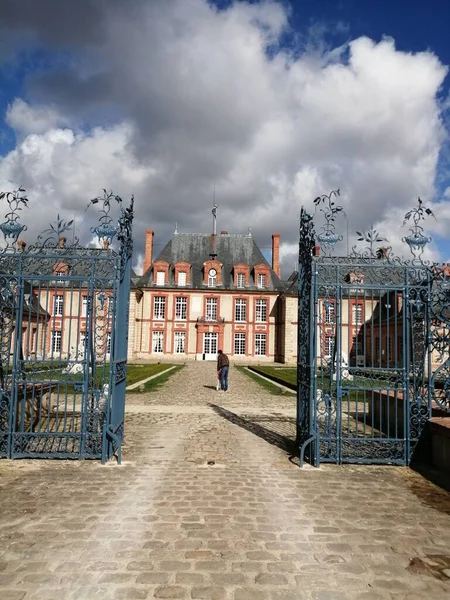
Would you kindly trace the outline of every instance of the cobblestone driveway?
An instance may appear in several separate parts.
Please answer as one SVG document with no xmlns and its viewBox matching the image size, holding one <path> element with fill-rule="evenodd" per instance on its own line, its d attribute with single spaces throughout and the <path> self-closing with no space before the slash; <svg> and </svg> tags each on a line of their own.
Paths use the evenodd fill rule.
<svg viewBox="0 0 450 600">
<path fill-rule="evenodd" d="M 410 470 L 392 467 L 328 467 L 299 469 L 290 457 L 295 412 L 293 398 L 271 396 L 232 367 L 229 393 L 216 392 L 214 363 L 192 363 L 174 376 L 158 394 L 129 396 L 124 461 L 122 466 L 86 462 L 32 461 L 0 461 L 0 600 L 70 600 L 167 598 L 244 600 L 443 599 L 450 596 L 450 497 Z"/>
</svg>

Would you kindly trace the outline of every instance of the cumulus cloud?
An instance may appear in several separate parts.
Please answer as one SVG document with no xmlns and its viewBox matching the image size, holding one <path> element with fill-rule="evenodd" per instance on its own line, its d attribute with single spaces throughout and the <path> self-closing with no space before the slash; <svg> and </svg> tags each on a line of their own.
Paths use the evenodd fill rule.
<svg viewBox="0 0 450 600">
<path fill-rule="evenodd" d="M 307 51 L 293 53 L 278 43 L 289 28 L 289 16 L 284 5 L 276 2 L 236 3 L 221 11 L 205 0 L 95 3 L 94 22 L 87 25 L 86 43 L 78 33 L 84 27 L 83 8 L 65 12 L 50 0 L 38 4 L 61 12 L 58 33 L 48 21 L 26 19 L 10 2 L 7 16 L 16 32 L 25 31 L 45 44 L 72 52 L 67 68 L 35 76 L 28 81 L 28 104 L 18 98 L 7 112 L 8 123 L 22 134 L 16 149 L 0 162 L 0 188 L 11 182 L 22 182 L 36 200 L 67 210 L 85 206 L 86 198 L 106 186 L 126 196 L 135 193 L 137 221 L 135 229 L 137 253 L 142 252 L 144 228 L 155 229 L 157 243 L 165 242 L 177 221 L 180 231 L 209 231 L 213 186 L 219 206 L 219 229 L 245 233 L 249 225 L 261 246 L 269 246 L 271 232 L 280 231 L 286 276 L 293 266 L 297 244 L 299 208 L 320 194 L 341 187 L 347 218 L 342 223 L 343 233 L 379 224 L 398 237 L 401 217 L 419 195 L 432 202 L 439 154 L 446 134 L 437 97 L 447 69 L 432 52 L 415 54 L 397 51 L 393 40 L 354 39 L 349 45 L 320 57 Z M 71 25 L 71 33 L 65 38 L 61 33 Z M 450 221 L 450 211 L 445 209 L 442 217 Z"/>
</svg>

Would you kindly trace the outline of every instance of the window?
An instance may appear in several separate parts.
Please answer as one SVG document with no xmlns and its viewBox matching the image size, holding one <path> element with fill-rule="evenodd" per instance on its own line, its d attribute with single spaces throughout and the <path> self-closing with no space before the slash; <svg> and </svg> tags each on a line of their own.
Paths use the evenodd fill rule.
<svg viewBox="0 0 450 600">
<path fill-rule="evenodd" d="M 106 337 L 106 354 L 111 354 L 111 332 L 107 332 Z"/>
<path fill-rule="evenodd" d="M 163 271 L 158 271 L 157 274 L 156 284 L 159 285 L 164 285 L 165 283 L 165 272 Z"/>
<path fill-rule="evenodd" d="M 256 335 L 255 333 L 255 355 L 265 355 L 266 353 L 266 334 L 257 333 Z"/>
<path fill-rule="evenodd" d="M 362 304 L 353 304 L 352 307 L 352 324 L 361 324 L 362 322 Z"/>
<path fill-rule="evenodd" d="M 87 341 L 87 336 L 86 332 L 80 332 L 80 339 L 79 341 L 80 351 L 84 351 L 86 349 Z"/>
<path fill-rule="evenodd" d="M 329 301 L 325 301 L 324 303 L 325 313 L 325 324 L 334 324 L 335 320 L 335 305 L 334 303 Z"/>
<path fill-rule="evenodd" d="M 351 352 L 355 355 L 359 354 L 358 349 L 358 341 L 357 337 L 352 337 L 352 341 Z"/>
<path fill-rule="evenodd" d="M 334 353 L 334 337 L 332 336 L 325 336 L 324 345 L 325 356 L 328 357 L 332 357 Z"/>
<path fill-rule="evenodd" d="M 186 281 L 187 279 L 186 272 L 179 272 L 178 275 L 178 285 L 179 287 L 183 287 L 186 286 Z"/>
<path fill-rule="evenodd" d="M 163 353 L 164 332 L 160 331 L 154 331 L 153 334 L 153 343 L 152 347 L 154 353 Z"/>
<path fill-rule="evenodd" d="M 234 354 L 237 355 L 245 355 L 246 341 L 246 337 L 245 333 L 238 333 L 234 334 Z"/>
<path fill-rule="evenodd" d="M 210 269 L 208 275 L 208 287 L 216 287 L 216 283 L 217 273 L 215 269 Z"/>
<path fill-rule="evenodd" d="M 184 354 L 185 352 L 185 339 L 186 335 L 184 331 L 182 332 L 175 332 L 174 337 L 174 353 L 179 354 Z"/>
<path fill-rule="evenodd" d="M 59 331 L 52 331 L 51 338 L 51 347 L 52 353 L 61 353 L 62 345 L 62 333 Z"/>
<path fill-rule="evenodd" d="M 217 298 L 207 298 L 206 301 L 206 320 L 209 321 L 216 321 L 217 319 Z"/>
<path fill-rule="evenodd" d="M 237 276 L 237 288 L 244 288 L 245 286 L 245 277 L 243 273 L 238 273 Z"/>
<path fill-rule="evenodd" d="M 235 302 L 235 321 L 241 322 L 245 322 L 246 320 L 246 300 L 244 299 L 236 299 Z"/>
<path fill-rule="evenodd" d="M 56 277 L 62 277 L 66 274 L 62 271 L 56 271 L 55 274 Z"/>
<path fill-rule="evenodd" d="M 155 296 L 154 299 L 154 318 L 162 320 L 165 319 L 165 300 L 166 300 L 164 296 Z"/>
<path fill-rule="evenodd" d="M 266 275 L 264 274 L 258 274 L 257 281 L 257 286 L 260 290 L 261 289 L 265 288 L 266 282 Z"/>
<path fill-rule="evenodd" d="M 187 298 L 185 297 L 177 297 L 176 299 L 175 310 L 175 318 L 178 320 L 186 320 L 187 316 Z"/>
<path fill-rule="evenodd" d="M 265 300 L 256 300 L 256 313 L 255 318 L 256 322 L 266 322 L 267 318 L 267 301 Z"/>
<path fill-rule="evenodd" d="M 86 317 L 87 316 L 91 306 L 91 298 L 87 296 L 83 296 L 82 299 L 82 317 Z"/>
<path fill-rule="evenodd" d="M 63 314 L 63 310 L 64 296 L 62 295 L 55 295 L 54 300 L 54 315 L 58 316 L 62 316 Z"/>
</svg>

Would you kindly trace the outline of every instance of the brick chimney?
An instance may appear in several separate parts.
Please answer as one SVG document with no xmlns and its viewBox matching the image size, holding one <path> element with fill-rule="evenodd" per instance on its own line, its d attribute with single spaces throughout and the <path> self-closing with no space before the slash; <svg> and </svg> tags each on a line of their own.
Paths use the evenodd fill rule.
<svg viewBox="0 0 450 600">
<path fill-rule="evenodd" d="M 144 260 L 143 269 L 144 275 L 148 269 L 152 265 L 153 259 L 153 249 L 154 231 L 150 230 L 146 230 L 145 245 L 145 253 Z"/>
<path fill-rule="evenodd" d="M 274 233 L 272 236 L 272 268 L 278 277 L 280 277 L 280 264 L 279 260 L 280 238 L 280 234 Z"/>
<path fill-rule="evenodd" d="M 319 257 L 320 255 L 320 246 L 316 244 L 314 247 L 313 252 L 313 256 L 315 257 Z"/>
</svg>

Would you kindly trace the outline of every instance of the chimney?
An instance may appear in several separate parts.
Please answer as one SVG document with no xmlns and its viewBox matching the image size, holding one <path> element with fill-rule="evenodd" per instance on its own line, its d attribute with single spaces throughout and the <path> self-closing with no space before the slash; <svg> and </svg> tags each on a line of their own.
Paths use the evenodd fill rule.
<svg viewBox="0 0 450 600">
<path fill-rule="evenodd" d="M 216 233 L 213 233 L 210 237 L 210 257 L 211 259 L 215 259 L 217 257 L 216 242 Z"/>
<path fill-rule="evenodd" d="M 280 234 L 274 233 L 272 236 L 272 268 L 278 277 L 280 277 L 280 267 L 279 258 L 280 238 Z"/>
<path fill-rule="evenodd" d="M 313 256 L 316 257 L 320 256 L 320 246 L 316 244 L 314 247 L 313 252 Z"/>
<path fill-rule="evenodd" d="M 153 259 L 153 246 L 154 232 L 151 230 L 146 230 L 145 245 L 145 252 L 143 268 L 144 275 L 148 269 L 152 265 Z"/>
</svg>

